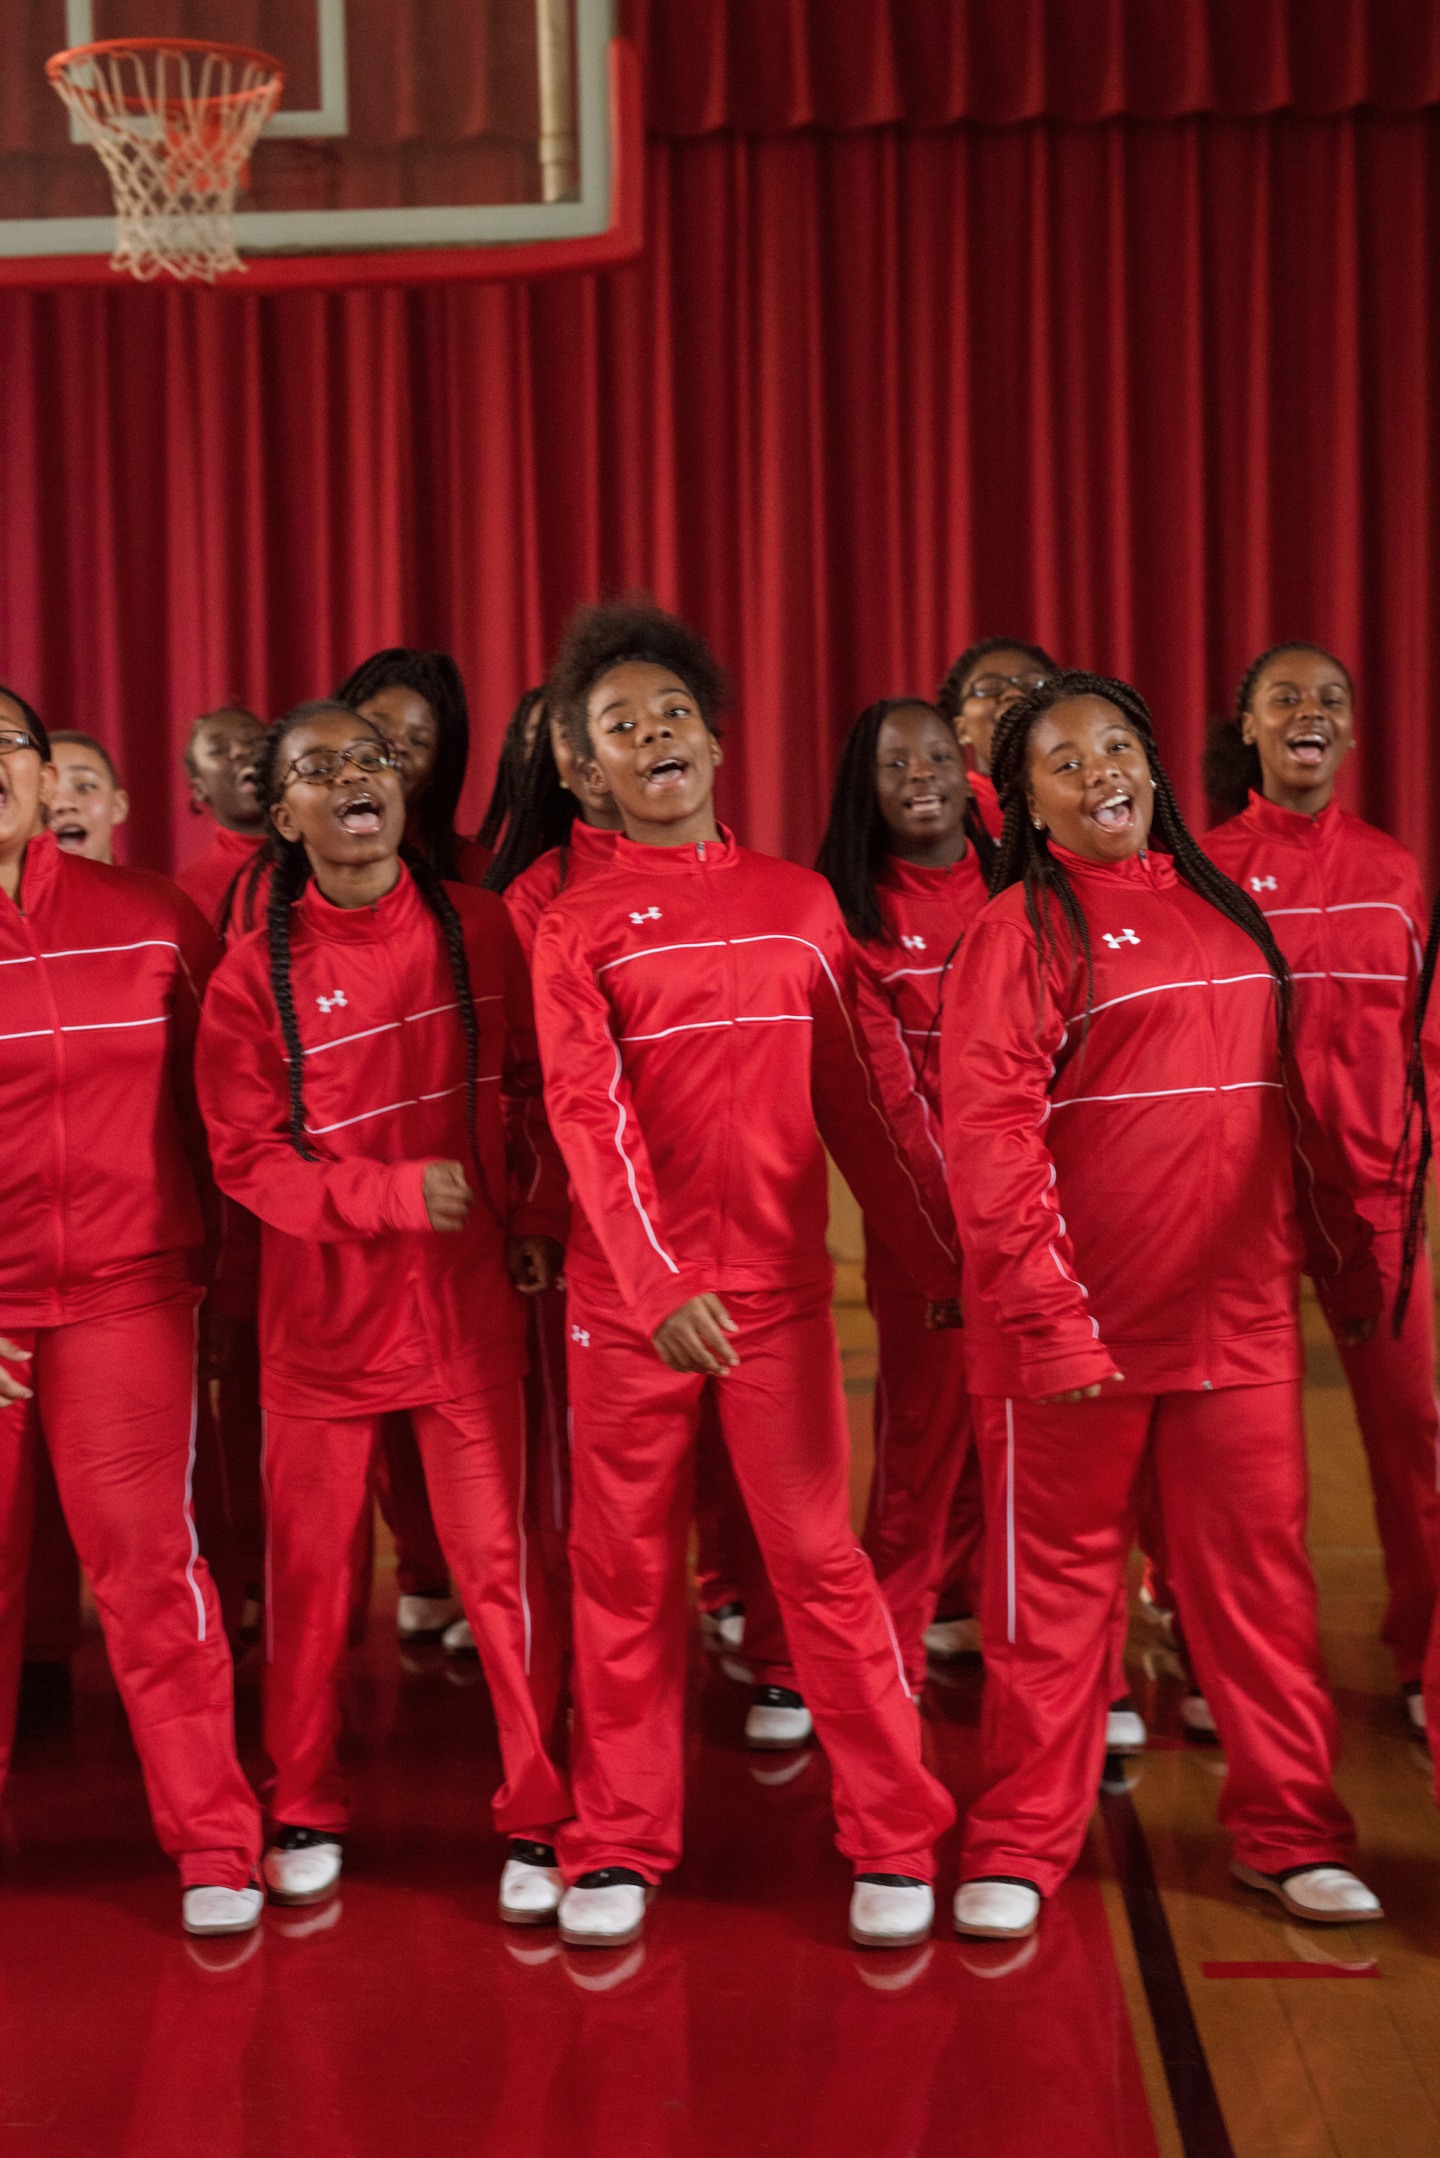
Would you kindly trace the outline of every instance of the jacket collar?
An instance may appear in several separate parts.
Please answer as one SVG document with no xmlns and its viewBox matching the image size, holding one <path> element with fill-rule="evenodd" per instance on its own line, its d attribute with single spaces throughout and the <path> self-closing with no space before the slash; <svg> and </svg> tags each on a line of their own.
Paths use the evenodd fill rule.
<svg viewBox="0 0 1440 2158">
<path fill-rule="evenodd" d="M 670 847 L 639 844 L 629 840 L 623 833 L 615 836 L 613 861 L 615 866 L 634 873 L 674 874 L 694 871 L 702 866 L 707 869 L 732 867 L 740 851 L 732 833 L 723 825 L 718 825 L 720 840 Z"/>
<path fill-rule="evenodd" d="M 1325 808 L 1313 817 L 1272 802 L 1252 789 L 1244 816 L 1255 831 L 1296 844 L 1322 844 L 1338 834 L 1343 814 L 1334 794 Z"/>
<path fill-rule="evenodd" d="M 19 909 L 27 916 L 34 913 L 38 904 L 52 893 L 58 879 L 64 874 L 65 855 L 52 833 L 45 831 L 38 834 L 26 844 L 18 896 Z"/>
<path fill-rule="evenodd" d="M 882 888 L 914 897 L 932 898 L 944 896 L 949 890 L 958 887 L 962 889 L 973 883 L 984 883 L 973 843 L 968 845 L 965 854 L 952 865 L 932 866 L 916 864 L 894 855 L 887 855 L 876 872 L 876 884 Z"/>
<path fill-rule="evenodd" d="M 1166 853 L 1152 849 L 1113 864 L 1096 862 L 1074 854 L 1051 839 L 1049 843 L 1050 852 L 1070 876 L 1114 885 L 1143 886 L 1157 891 L 1173 888 L 1178 880 L 1172 858 Z"/>
<path fill-rule="evenodd" d="M 213 829 L 211 851 L 238 863 L 250 860 L 263 844 L 266 836 L 263 832 L 258 834 L 239 833 L 218 825 Z"/>
<path fill-rule="evenodd" d="M 620 835 L 614 831 L 590 826 L 577 816 L 565 845 L 575 860 L 594 866 L 611 863 L 614 859 L 616 845 Z M 657 850 L 642 849 L 646 855 Z"/>
<path fill-rule="evenodd" d="M 338 907 L 325 898 L 312 878 L 305 887 L 294 909 L 306 931 L 326 941 L 340 943 L 379 943 L 405 931 L 427 910 L 409 870 L 401 863 L 399 880 L 389 893 L 371 905 L 350 909 Z"/>
</svg>

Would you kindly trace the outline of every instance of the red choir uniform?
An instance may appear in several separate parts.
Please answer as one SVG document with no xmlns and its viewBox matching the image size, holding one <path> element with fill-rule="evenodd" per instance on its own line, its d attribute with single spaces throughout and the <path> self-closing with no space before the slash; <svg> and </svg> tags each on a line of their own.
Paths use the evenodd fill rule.
<svg viewBox="0 0 1440 2158">
<path fill-rule="evenodd" d="M 887 1222 L 937 1297 L 957 1293 L 934 1154 L 891 1133 L 855 1014 L 853 952 L 830 890 L 814 873 L 741 849 L 727 833 L 718 840 L 666 849 L 616 839 L 614 866 L 550 907 L 535 939 L 535 989 L 550 1112 L 577 1198 L 568 1263 L 573 1428 L 577 1819 L 560 1844 L 566 1877 L 619 1864 L 654 1882 L 677 1862 L 681 1843 L 683 1689 L 686 1663 L 685 1547 L 692 1508 L 693 1443 L 705 1378 L 665 1367 L 651 1341 L 661 1322 L 697 1293 L 717 1292 L 735 1324 L 739 1365 L 714 1385 L 719 1421 L 780 1605 L 799 1681 L 831 1760 L 840 1847 L 859 1869 L 932 1876 L 931 1848 L 954 1807 L 921 1764 L 919 1728 L 888 1614 L 848 1523 L 848 1435 L 830 1307 L 826 1167 L 816 1121 L 863 1205 Z"/>
<path fill-rule="evenodd" d="M 696 1468 L 696 1585 L 702 1609 L 714 1609 L 738 1599 L 758 1613 L 764 1651 L 775 1668 L 764 1673 L 766 1682 L 794 1684 L 786 1647 L 750 1525 L 726 1460 L 707 1396 Z M 569 1456 L 567 1410 L 565 1291 L 557 1287 L 532 1301 L 531 1367 L 527 1385 L 527 1427 L 530 1433 L 533 1493 L 549 1495 L 538 1525 L 552 1558 L 552 1575 L 568 1589 Z M 613 862 L 616 833 L 588 826 L 577 817 L 567 842 L 542 854 L 510 883 L 503 895 L 528 960 L 541 916 L 560 893 Z"/>
<path fill-rule="evenodd" d="M 528 1371 L 526 1380 L 527 1482 L 531 1527 L 538 1543 L 557 1623 L 568 1634 L 570 1600 L 568 1546 L 570 1514 L 570 1476 L 566 1355 L 566 1291 L 560 1283 L 528 1300 Z M 570 890 L 612 861 L 615 834 L 589 827 L 577 817 L 568 842 L 541 855 L 506 886 L 503 897 L 528 965 L 541 915 L 562 890 Z"/>
<path fill-rule="evenodd" d="M 1421 1046 L 1428 1115 L 1432 1135 L 1440 1135 L 1440 992 L 1432 987 L 1422 1028 Z M 1428 1729 L 1433 1733 L 1440 1731 L 1440 1607 L 1434 1615 L 1423 1674 L 1423 1688 Z M 1434 1566 L 1440 1575 L 1440 1503 L 1433 1499 L 1426 1509 L 1426 1523 Z M 1419 1253 L 1411 1293 L 1411 1302 L 1423 1293 L 1426 1284 Z M 1440 1753 L 1432 1743 L 1432 1755 L 1435 1759 L 1436 1795 L 1440 1801 Z M 1437 1483 L 1440 1483 L 1440 1463 L 1437 1463 Z"/>
<path fill-rule="evenodd" d="M 1407 1177 L 1394 1173 L 1403 1135 L 1405 1079 L 1425 918 L 1415 860 L 1401 844 L 1332 803 L 1313 818 L 1252 795 L 1246 811 L 1205 835 L 1211 858 L 1262 907 L 1293 972 L 1296 1053 L 1310 1102 L 1344 1157 L 1349 1189 L 1371 1228 L 1389 1307 L 1398 1283 Z M 1437 1435 L 1433 1291 L 1428 1250 L 1422 1246 L 1402 1336 L 1383 1323 L 1370 1343 L 1336 1344 L 1349 1381 L 1368 1460 L 1390 1594 L 1382 1632 L 1402 1685 L 1420 1679 L 1437 1598 L 1422 1516 L 1435 1503 Z"/>
<path fill-rule="evenodd" d="M 433 1516 L 420 1451 L 408 1417 L 396 1413 L 384 1417 L 373 1463 L 373 1483 L 382 1514 L 394 1537 L 396 1582 L 401 1595 L 443 1596 L 449 1593 L 449 1574 Z M 489 849 L 457 832 L 454 836 L 455 881 L 480 887 L 494 857 Z M 363 1623 L 373 1564 L 373 1515 L 365 1516 L 357 1574 L 357 1625 Z M 420 845 L 417 831 L 408 833 L 411 845 Z"/>
<path fill-rule="evenodd" d="M 462 886 L 447 887 L 463 921 L 479 1031 L 476 1167 L 466 1123 L 463 1045 L 442 934 L 407 872 L 373 907 L 339 909 L 310 882 L 291 912 L 291 989 L 304 1050 L 305 1130 L 318 1159 L 304 1161 L 290 1143 L 289 1079 L 263 931 L 234 946 L 210 986 L 196 1068 L 219 1183 L 262 1222 L 260 1333 L 269 1531 L 265 1737 L 274 1772 L 271 1807 L 278 1822 L 340 1832 L 348 1801 L 337 1752 L 352 1550 L 382 1416 L 404 1409 L 415 1426 L 442 1544 L 476 1638 L 495 1709 L 506 1779 L 494 1806 L 503 1833 L 547 1839 L 569 1804 L 544 1742 L 556 1707 L 558 1653 L 533 1622 L 524 1516 L 524 1310 L 505 1269 L 505 1234 L 564 1233 L 563 1177 L 543 1122 L 525 965 L 498 899 Z M 421 1189 L 427 1165 L 439 1158 L 464 1160 L 479 1195 L 463 1233 L 431 1231 Z"/>
<path fill-rule="evenodd" d="M 217 825 L 208 850 L 176 873 L 173 880 L 227 941 L 245 932 L 249 873 L 264 843 L 265 833 L 238 833 Z M 262 874 L 253 903 L 252 919 L 256 924 L 263 918 L 269 872 Z"/>
<path fill-rule="evenodd" d="M 884 1235 L 884 1224 L 866 1220 L 866 1293 L 878 1331 L 878 1372 L 875 1399 L 875 1465 L 864 1537 L 899 1637 L 912 1688 L 924 1684 L 926 1662 L 923 1635 L 934 1614 L 948 1555 L 947 1530 L 956 1486 L 971 1443 L 962 1332 L 925 1327 L 925 1299 Z M 925 868 L 889 856 L 877 878 L 877 899 L 893 941 L 863 947 L 859 972 L 859 1007 L 873 1062 L 887 1089 L 915 1094 L 937 1159 L 941 1160 L 939 1011 L 942 981 L 964 934 L 987 900 L 985 878 L 972 848 L 950 868 Z"/>
<path fill-rule="evenodd" d="M 967 1820 L 961 1878 L 1016 1876 L 1049 1894 L 1077 1859 L 1101 1770 L 1115 1619 L 1147 1457 L 1196 1675 L 1213 1709 L 1229 1767 L 1219 1806 L 1241 1861 L 1261 1871 L 1345 1859 L 1354 1833 L 1329 1779 L 1337 1732 L 1318 1657 L 1315 1587 L 1306 1554 L 1298 1277 L 1303 1258 L 1337 1320 L 1379 1311 L 1379 1277 L 1335 1160 L 1296 1083 L 1282 1079 L 1273 980 L 1255 943 L 1185 885 L 1161 852 L 1103 867 L 1051 844 L 1083 908 L 1093 952 L 1093 1002 L 1057 914 L 1051 950 L 1042 956 L 1018 884 L 997 897 L 969 933 L 944 997 L 943 1099 L 954 1205 L 965 1251 L 965 1338 L 986 1505 L 984 1758 L 989 1785 Z M 1097 1382 L 1102 1397 L 1073 1404 L 1043 1398 Z"/>
<path fill-rule="evenodd" d="M 7 1766 L 18 1675 L 34 1485 L 33 1433 L 42 1426 L 70 1533 L 90 1581 L 136 1747 L 158 1836 L 188 1885 L 248 1886 L 259 1855 L 259 1812 L 235 1758 L 231 1667 L 214 1586 L 196 1539 L 192 1500 L 196 1422 L 196 1325 L 207 1237 L 196 1177 L 207 1178 L 203 1132 L 194 1108 L 190 1066 L 201 993 L 219 948 L 199 914 L 165 879 L 69 856 L 46 834 L 28 845 L 19 905 L 0 895 L 0 978 L 4 981 L 5 1056 L 0 1084 L 7 1138 L 0 1161 L 0 1331 L 34 1356 L 21 1371 L 36 1399 L 0 1410 L 9 1437 L 0 1455 L 0 1772 Z"/>
<path fill-rule="evenodd" d="M 261 1435 L 255 1314 L 258 1291 L 259 1237 L 255 1221 L 227 1201 L 223 1203 L 224 1230 L 219 1265 L 209 1291 L 209 1311 L 227 1324 L 226 1362 L 210 1389 L 214 1430 L 223 1468 L 229 1566 L 219 1565 L 226 1603 L 234 1623 L 233 1584 L 226 1584 L 227 1571 L 236 1574 L 241 1593 L 258 1585 L 263 1573 L 265 1523 L 259 1468 Z M 262 921 L 268 893 L 268 871 L 263 872 L 250 900 L 251 873 L 264 843 L 264 834 L 237 833 L 216 825 L 209 849 L 172 878 L 228 944 Z M 209 1405 L 202 1400 L 202 1414 L 209 1416 Z"/>
</svg>

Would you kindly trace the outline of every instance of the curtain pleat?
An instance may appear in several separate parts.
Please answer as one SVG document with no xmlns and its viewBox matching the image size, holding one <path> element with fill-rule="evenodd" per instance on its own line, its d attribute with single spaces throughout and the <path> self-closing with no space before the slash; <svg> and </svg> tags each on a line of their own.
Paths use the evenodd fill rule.
<svg viewBox="0 0 1440 2158">
<path fill-rule="evenodd" d="M 1345 781 L 1349 800 L 1439 867 L 1440 771 L 1431 701 L 1437 659 L 1434 500 L 1440 117 L 1360 112 L 1247 119 L 711 136 L 650 146 L 647 254 L 634 269 L 533 285 L 273 295 L 124 287 L 0 295 L 0 672 L 57 724 L 96 728 L 117 750 L 133 789 L 129 858 L 163 868 L 195 850 L 203 829 L 186 815 L 178 752 L 193 713 L 237 696 L 267 714 L 330 688 L 367 650 L 394 640 L 452 647 L 471 685 L 478 744 L 464 813 L 478 819 L 505 717 L 579 599 L 643 584 L 705 626 L 736 682 L 724 773 L 725 811 L 755 844 L 811 858 L 843 728 L 876 695 L 932 690 L 957 649 L 981 633 L 1034 635 L 1067 660 L 1125 673 L 1150 697 L 1183 800 L 1198 817 L 1201 734 L 1254 651 L 1279 636 L 1319 638 L 1356 669 L 1361 743 Z"/>
</svg>

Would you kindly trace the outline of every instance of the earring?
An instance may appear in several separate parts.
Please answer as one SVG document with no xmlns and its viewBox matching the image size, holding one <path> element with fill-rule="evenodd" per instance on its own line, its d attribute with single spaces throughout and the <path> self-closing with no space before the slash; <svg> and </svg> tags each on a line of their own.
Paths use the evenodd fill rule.
<svg viewBox="0 0 1440 2158">
<path fill-rule="evenodd" d="M 1036 831 L 1044 833 L 1047 828 L 1043 820 L 1036 818 L 1032 818 L 1032 822 Z"/>
<path fill-rule="evenodd" d="M 570 791 L 568 783 L 561 779 L 559 781 L 559 785 L 562 791 Z"/>
</svg>

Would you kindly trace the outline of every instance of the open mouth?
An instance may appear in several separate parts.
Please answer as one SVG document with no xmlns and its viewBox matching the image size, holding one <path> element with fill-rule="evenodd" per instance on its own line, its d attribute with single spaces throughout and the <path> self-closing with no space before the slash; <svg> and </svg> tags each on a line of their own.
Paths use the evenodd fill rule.
<svg viewBox="0 0 1440 2158">
<path fill-rule="evenodd" d="M 1125 833 L 1133 827 L 1135 812 L 1132 798 L 1122 790 L 1118 790 L 1109 796 L 1090 812 L 1092 819 L 1102 830 L 1112 834 Z"/>
<path fill-rule="evenodd" d="M 1311 768 L 1318 767 L 1324 760 L 1330 747 L 1328 738 L 1323 730 L 1311 727 L 1286 738 L 1286 750 L 1298 763 Z"/>
<path fill-rule="evenodd" d="M 948 797 L 933 789 L 926 789 L 906 799 L 903 805 L 906 813 L 913 816 L 924 816 L 938 814 L 946 807 Z"/>
<path fill-rule="evenodd" d="M 337 808 L 336 815 L 342 829 L 356 836 L 373 836 L 381 831 L 383 819 L 381 807 L 372 795 L 364 790 L 347 797 Z"/>
<path fill-rule="evenodd" d="M 50 825 L 57 844 L 70 851 L 82 851 L 88 835 L 85 828 L 77 822 L 68 820 Z"/>
<path fill-rule="evenodd" d="M 653 763 L 644 776 L 647 785 L 665 788 L 676 786 L 683 780 L 689 768 L 688 761 L 677 756 L 668 756 Z"/>
</svg>

